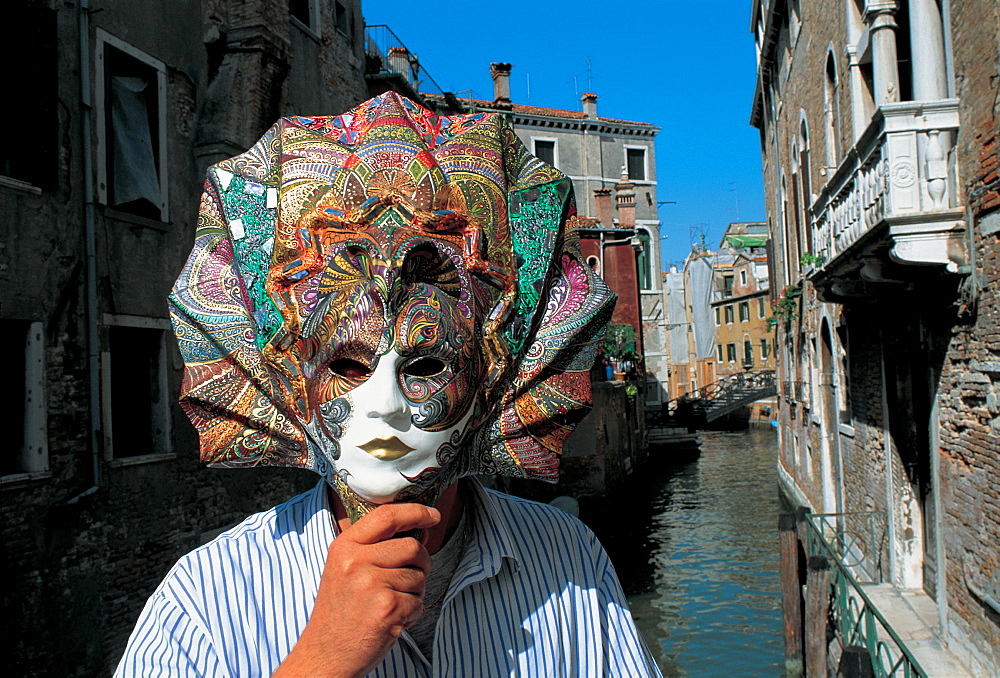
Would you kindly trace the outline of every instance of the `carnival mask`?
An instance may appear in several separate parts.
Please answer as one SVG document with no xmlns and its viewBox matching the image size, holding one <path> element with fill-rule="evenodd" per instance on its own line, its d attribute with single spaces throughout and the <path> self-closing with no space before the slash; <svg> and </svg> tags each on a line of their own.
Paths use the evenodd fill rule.
<svg viewBox="0 0 1000 678">
<path fill-rule="evenodd" d="M 281 119 L 249 152 L 209 168 L 194 249 L 170 297 L 173 322 L 186 367 L 180 403 L 199 432 L 203 463 L 229 467 L 267 465 L 307 467 L 329 479 L 354 520 L 374 504 L 405 500 L 433 503 L 445 487 L 463 474 L 494 473 L 556 481 L 562 443 L 590 406 L 589 370 L 615 298 L 581 258 L 570 225 L 575 215 L 570 180 L 527 153 L 502 117 L 494 114 L 440 116 L 389 92 L 338 117 Z"/>
</svg>

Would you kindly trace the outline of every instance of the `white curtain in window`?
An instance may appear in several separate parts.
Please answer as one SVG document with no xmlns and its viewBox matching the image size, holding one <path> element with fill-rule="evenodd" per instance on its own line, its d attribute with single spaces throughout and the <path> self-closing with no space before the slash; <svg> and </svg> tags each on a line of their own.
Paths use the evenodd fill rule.
<svg viewBox="0 0 1000 678">
<path fill-rule="evenodd" d="M 111 80 L 111 138 L 113 150 L 113 196 L 115 205 L 120 205 L 144 198 L 156 207 L 160 208 L 160 192 L 158 175 L 153 150 L 146 96 L 149 83 L 144 78 L 113 76 Z"/>
</svg>

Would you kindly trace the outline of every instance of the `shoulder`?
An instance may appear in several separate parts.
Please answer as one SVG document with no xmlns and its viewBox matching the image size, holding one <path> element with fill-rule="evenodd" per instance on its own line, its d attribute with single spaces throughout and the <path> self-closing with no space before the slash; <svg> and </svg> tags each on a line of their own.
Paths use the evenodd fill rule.
<svg viewBox="0 0 1000 678">
<path fill-rule="evenodd" d="M 517 497 L 484 488 L 482 497 L 488 501 L 497 520 L 504 528 L 512 548 L 521 561 L 549 560 L 558 567 L 567 566 L 588 571 L 594 576 L 611 567 L 605 551 L 592 531 L 576 517 L 554 506 Z"/>
<path fill-rule="evenodd" d="M 317 487 L 268 510 L 254 514 L 179 559 L 154 594 L 189 601 L 213 597 L 213 590 L 232 582 L 255 582 L 266 587 L 268 580 L 276 582 L 287 577 L 299 577 L 318 567 L 321 572 L 326 550 L 333 536 L 322 487 Z"/>
</svg>

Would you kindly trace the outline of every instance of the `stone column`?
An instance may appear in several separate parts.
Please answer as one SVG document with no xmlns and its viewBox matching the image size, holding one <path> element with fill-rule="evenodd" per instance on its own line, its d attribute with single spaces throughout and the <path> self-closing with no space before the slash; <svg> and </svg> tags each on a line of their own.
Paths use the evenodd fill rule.
<svg viewBox="0 0 1000 678">
<path fill-rule="evenodd" d="M 935 0 L 910 0 L 909 6 L 910 35 L 912 66 L 913 96 L 914 100 L 925 101 L 947 98 L 947 88 L 943 29 L 940 8 Z"/>
<path fill-rule="evenodd" d="M 894 0 L 875 0 L 867 4 L 865 12 L 865 20 L 869 27 L 872 50 L 873 75 L 875 92 L 874 96 L 876 107 L 884 104 L 899 101 L 899 90 L 896 41 L 896 32 L 897 25 L 894 18 L 897 7 Z"/>
</svg>

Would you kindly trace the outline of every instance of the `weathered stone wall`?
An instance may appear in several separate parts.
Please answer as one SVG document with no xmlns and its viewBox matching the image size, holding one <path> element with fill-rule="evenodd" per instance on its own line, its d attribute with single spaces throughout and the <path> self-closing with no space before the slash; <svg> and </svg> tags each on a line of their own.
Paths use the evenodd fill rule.
<svg viewBox="0 0 1000 678">
<path fill-rule="evenodd" d="M 940 462 L 943 548 L 946 561 L 945 574 L 948 599 L 947 629 L 951 650 L 982 676 L 1000 667 L 1000 613 L 989 606 L 982 596 L 1000 600 L 1000 391 L 1000 179 L 998 175 L 998 131 L 1000 127 L 1000 7 L 990 0 L 951 2 L 955 84 L 962 124 L 957 144 L 960 174 L 968 200 L 974 273 L 960 287 L 956 304 L 960 318 L 953 328 L 938 388 Z"/>
<path fill-rule="evenodd" d="M 561 462 L 561 474 L 556 494 L 565 494 L 577 497 L 600 495 L 614 491 L 644 458 L 645 452 L 643 406 L 641 390 L 631 397 L 626 393 L 626 382 L 594 382 L 593 387 L 593 409 L 568 438 Z"/>
<path fill-rule="evenodd" d="M 3 635 L 8 648 L 8 669 L 19 675 L 107 675 L 114 669 L 143 603 L 177 558 L 219 530 L 283 501 L 317 482 L 313 473 L 285 469 L 205 470 L 198 466 L 195 432 L 177 407 L 171 411 L 171 457 L 109 461 L 98 449 L 99 485 L 89 439 L 89 378 L 86 340 L 82 113 L 76 3 L 47 2 L 57 17 L 58 79 L 50 84 L 58 101 L 56 125 L 22 132 L 57 137 L 55 183 L 40 190 L 0 181 L 0 285 L 5 289 L 0 319 L 43 324 L 48 472 L 4 475 L 1 485 L 3 509 Z M 117 313 L 165 322 L 167 293 L 192 244 L 201 183 L 207 163 L 246 149 L 282 113 L 337 114 L 366 98 L 360 1 L 342 2 L 354 16 L 352 36 L 334 31 L 331 2 L 322 2 L 321 35 L 311 35 L 291 23 L 284 0 L 178 2 L 104 0 L 91 15 L 90 48 L 95 53 L 98 28 L 165 64 L 169 221 L 158 222 L 95 206 L 98 318 Z M 180 358 L 171 340 L 167 394 L 173 399 L 180 386 Z M 107 328 L 101 328 L 99 350 L 108 351 Z M 92 154 L 98 156 L 95 118 Z M 9 21 L 4 33 L 21 28 Z M 99 75 L 95 54 L 91 76 Z"/>
<path fill-rule="evenodd" d="M 988 601 L 1000 599 L 1000 349 L 1000 185 L 998 153 L 1000 122 L 1000 9 L 993 0 L 948 0 L 938 3 L 948 24 L 949 94 L 959 100 L 960 127 L 954 157 L 968 235 L 970 266 L 959 275 L 911 271 L 906 283 L 865 271 L 866 299 L 846 300 L 842 317 L 831 304 L 820 304 L 805 281 L 801 317 L 792 323 L 778 379 L 792 386 L 781 402 L 782 465 L 813 507 L 819 506 L 822 477 L 815 464 L 818 450 L 815 393 L 796 395 L 794 382 L 814 382 L 818 376 L 809 342 L 819 329 L 815 321 L 824 315 L 846 325 L 850 341 L 846 363 L 851 420 L 834 422 L 842 467 L 843 510 L 850 512 L 884 511 L 894 532 L 892 547 L 882 554 L 883 575 L 898 583 L 920 586 L 937 599 L 949 649 L 976 675 L 993 675 L 1000 664 L 1000 615 Z M 800 159 L 791 152 L 804 123 L 809 132 L 810 191 L 817 194 L 831 174 L 825 167 L 825 62 L 832 46 L 837 75 L 838 161 L 870 121 L 863 105 L 852 108 L 848 62 L 845 52 L 852 3 L 781 0 L 772 4 L 790 17 L 770 55 L 776 66 L 760 119 L 767 207 L 776 256 L 774 289 L 798 282 L 800 266 L 782 247 L 793 219 L 792 176 Z M 812 460 L 803 453 L 805 440 L 812 441 Z"/>
</svg>

